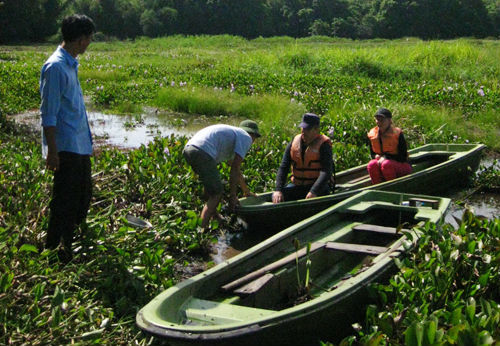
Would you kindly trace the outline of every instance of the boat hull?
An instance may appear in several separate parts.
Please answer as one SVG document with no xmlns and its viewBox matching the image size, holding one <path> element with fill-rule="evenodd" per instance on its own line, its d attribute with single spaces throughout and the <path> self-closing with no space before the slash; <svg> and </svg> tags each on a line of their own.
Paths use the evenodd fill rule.
<svg viewBox="0 0 500 346">
<path fill-rule="evenodd" d="M 395 271 L 394 258 L 401 257 L 414 246 L 422 232 L 408 225 L 422 225 L 426 222 L 438 222 L 443 216 L 450 203 L 450 199 L 377 191 L 365 191 L 280 232 L 234 257 L 161 293 L 137 313 L 136 321 L 140 328 L 174 345 L 268 345 L 313 344 L 320 340 L 337 341 L 352 333 L 351 323 L 362 320 L 366 306 L 370 301 L 367 288 L 370 283 L 384 281 Z M 312 283 L 306 299 L 296 290 L 309 274 Z M 411 235 L 408 239 L 403 233 Z"/>
<path fill-rule="evenodd" d="M 337 180 L 338 188 L 334 194 L 317 198 L 286 202 L 278 204 L 272 204 L 272 192 L 264 193 L 254 197 L 241 198 L 241 206 L 235 211 L 247 228 L 253 232 L 261 232 L 272 233 L 290 226 L 362 191 L 375 189 L 383 191 L 389 191 L 420 194 L 441 195 L 453 188 L 466 185 L 472 174 L 478 169 L 482 150 L 486 147 L 481 144 L 430 144 L 410 150 L 410 159 L 415 170 L 412 174 L 379 184 L 372 185 L 367 175 L 366 164 L 337 173 Z M 351 180 L 359 180 L 352 184 L 345 183 Z"/>
</svg>

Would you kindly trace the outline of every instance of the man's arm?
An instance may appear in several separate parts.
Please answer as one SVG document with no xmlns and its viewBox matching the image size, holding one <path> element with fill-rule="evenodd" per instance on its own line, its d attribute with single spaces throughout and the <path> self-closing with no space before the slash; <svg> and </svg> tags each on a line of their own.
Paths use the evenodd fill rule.
<svg viewBox="0 0 500 346">
<path fill-rule="evenodd" d="M 56 127 L 52 126 L 44 127 L 43 130 L 47 144 L 48 150 L 46 161 L 46 166 L 49 170 L 56 171 L 59 169 L 59 159 L 57 151 L 56 140 Z"/>
<path fill-rule="evenodd" d="M 319 194 L 329 182 L 332 174 L 333 166 L 333 158 L 332 149 L 329 143 L 326 142 L 321 145 L 320 150 L 320 159 L 322 168 L 321 169 L 319 176 L 314 183 L 309 193 L 307 198 L 315 197 L 319 195 Z"/>
<path fill-rule="evenodd" d="M 287 146 L 283 155 L 281 163 L 277 173 L 276 180 L 276 185 L 274 193 L 273 191 L 272 199 L 273 203 L 279 203 L 283 201 L 283 197 L 282 190 L 286 183 L 287 177 L 290 169 L 291 163 L 291 158 L 290 151 L 293 139 Z"/>
<path fill-rule="evenodd" d="M 239 155 L 235 153 L 234 159 L 232 161 L 230 173 L 230 181 L 229 179 L 230 187 L 230 206 L 233 210 L 239 203 L 237 196 L 237 188 L 239 184 L 243 181 L 242 189 L 244 189 L 244 194 L 245 192 L 249 193 L 248 188 L 241 173 L 241 165 L 243 158 Z"/>
</svg>

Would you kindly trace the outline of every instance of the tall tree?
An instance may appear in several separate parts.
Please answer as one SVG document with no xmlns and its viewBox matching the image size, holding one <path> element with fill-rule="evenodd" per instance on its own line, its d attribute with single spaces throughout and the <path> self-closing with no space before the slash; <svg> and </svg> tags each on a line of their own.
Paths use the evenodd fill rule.
<svg viewBox="0 0 500 346">
<path fill-rule="evenodd" d="M 59 27 L 58 19 L 65 7 L 66 3 L 60 0 L 10 0 L 8 1 L 3 1 L 3 5 L 0 8 L 0 43 L 18 42 L 27 41 L 40 41 L 47 37 L 56 33 Z"/>
</svg>

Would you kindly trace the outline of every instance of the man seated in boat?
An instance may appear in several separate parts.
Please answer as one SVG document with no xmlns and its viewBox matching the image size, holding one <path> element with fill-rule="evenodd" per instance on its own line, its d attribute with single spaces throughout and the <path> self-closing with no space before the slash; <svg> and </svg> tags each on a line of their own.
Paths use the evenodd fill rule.
<svg viewBox="0 0 500 346">
<path fill-rule="evenodd" d="M 275 191 L 273 192 L 272 199 L 273 203 L 315 197 L 330 194 L 334 185 L 332 177 L 334 166 L 332 156 L 332 143 L 328 137 L 320 133 L 320 119 L 318 115 L 311 113 L 307 113 L 302 116 L 302 121 L 299 126 L 301 127 L 301 134 L 296 135 L 286 148 L 277 174 Z M 291 183 L 285 186 L 290 167 L 292 167 Z"/>
<path fill-rule="evenodd" d="M 392 125 L 392 114 L 387 108 L 379 108 L 376 113 L 375 116 L 377 126 L 371 129 L 368 134 L 370 149 L 372 160 L 368 163 L 367 167 L 372 183 L 376 184 L 410 174 L 412 170 L 411 166 L 408 161 L 408 152 L 407 143 L 401 129 Z"/>
</svg>

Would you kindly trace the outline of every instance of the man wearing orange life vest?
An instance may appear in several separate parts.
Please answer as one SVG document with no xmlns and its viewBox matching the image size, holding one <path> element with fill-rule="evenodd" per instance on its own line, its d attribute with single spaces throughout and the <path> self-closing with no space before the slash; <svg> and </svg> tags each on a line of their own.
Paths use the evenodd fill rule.
<svg viewBox="0 0 500 346">
<path fill-rule="evenodd" d="M 333 170 L 332 147 L 331 141 L 327 136 L 320 134 L 320 117 L 310 112 L 303 115 L 302 121 L 299 126 L 301 127 L 301 133 L 294 137 L 286 148 L 277 174 L 276 183 L 276 187 L 272 197 L 273 203 L 279 203 L 285 201 L 316 197 L 331 193 L 331 189 L 330 184 Z M 292 168 L 292 175 L 291 179 L 292 183 L 284 186 L 291 166 Z"/>
<path fill-rule="evenodd" d="M 388 181 L 412 173 L 412 168 L 408 161 L 408 157 L 407 144 L 401 129 L 392 125 L 392 114 L 387 108 L 379 108 L 375 115 L 377 126 L 371 129 L 368 134 L 368 138 L 370 142 L 370 148 L 372 160 L 368 164 L 367 168 L 373 184 L 377 184 L 384 181 Z"/>
</svg>

